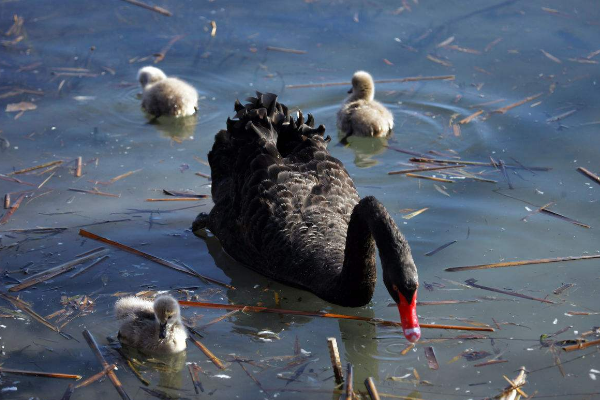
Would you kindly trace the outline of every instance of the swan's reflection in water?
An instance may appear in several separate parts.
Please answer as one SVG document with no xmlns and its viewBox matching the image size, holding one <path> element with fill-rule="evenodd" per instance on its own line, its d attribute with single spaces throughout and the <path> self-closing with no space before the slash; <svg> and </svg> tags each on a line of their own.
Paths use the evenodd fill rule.
<svg viewBox="0 0 600 400">
<path fill-rule="evenodd" d="M 379 162 L 371 157 L 385 152 L 389 137 L 363 137 L 353 136 L 353 135 L 344 137 L 343 134 L 339 133 L 340 145 L 345 146 L 352 149 L 355 154 L 355 158 L 354 162 L 357 167 L 362 168 L 368 168 L 377 165 Z"/>
<path fill-rule="evenodd" d="M 270 280 L 242 265 L 225 253 L 216 237 L 195 232 L 204 239 L 208 252 L 213 258 L 216 264 L 231 280 L 230 284 L 237 290 L 227 290 L 227 299 L 234 304 L 258 305 L 269 308 L 297 309 L 309 311 L 324 310 L 333 313 L 357 315 L 373 318 L 374 314 L 370 307 L 352 308 L 336 306 L 326 302 L 306 291 L 279 284 Z M 360 384 L 370 376 L 379 381 L 378 343 L 374 338 L 377 334 L 375 325 L 366 322 L 346 320 L 338 320 L 339 332 L 338 343 L 343 366 L 350 362 L 354 367 L 355 384 Z M 312 321 L 314 317 L 283 315 L 277 315 L 277 324 L 267 322 L 275 320 L 269 318 L 257 318 L 256 314 L 239 312 L 229 320 L 233 325 L 232 330 L 238 332 L 259 331 L 267 329 L 275 333 L 280 333 L 291 326 L 299 327 Z M 274 289 L 282 294 L 282 304 L 278 304 L 271 290 L 256 289 L 257 282 L 262 287 Z M 314 354 L 324 365 L 329 365 L 329 354 Z M 316 340 L 326 344 L 327 334 L 320 337 L 317 332 Z M 322 383 L 324 388 L 334 384 L 332 379 Z M 291 342 L 289 348 L 293 347 Z"/>
</svg>

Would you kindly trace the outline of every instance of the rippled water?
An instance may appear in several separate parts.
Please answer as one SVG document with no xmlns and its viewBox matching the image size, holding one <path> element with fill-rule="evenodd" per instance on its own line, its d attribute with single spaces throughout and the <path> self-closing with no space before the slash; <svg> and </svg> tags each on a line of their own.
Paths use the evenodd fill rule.
<svg viewBox="0 0 600 400">
<path fill-rule="evenodd" d="M 580 165 L 599 174 L 598 92 L 598 7 L 595 1 L 460 1 L 406 0 L 401 2 L 317 1 L 270 2 L 162 0 L 156 4 L 173 12 L 172 18 L 120 2 L 0 1 L 0 31 L 9 33 L 14 14 L 25 19 L 21 32 L 4 36 L 0 52 L 0 106 L 25 101 L 38 107 L 17 117 L 15 112 L 1 114 L 0 136 L 10 143 L 0 154 L 1 174 L 54 160 L 84 157 L 83 177 L 74 179 L 70 166 L 60 168 L 37 194 L 50 193 L 25 201 L 0 232 L 0 268 L 11 272 L 27 266 L 34 271 L 61 264 L 99 244 L 78 235 L 79 226 L 101 235 L 169 260 L 181 261 L 207 276 L 229 282 L 238 290 L 228 290 L 167 269 L 148 260 L 111 248 L 110 259 L 74 279 L 68 273 L 19 293 L 43 317 L 62 309 L 61 296 L 89 295 L 94 301 L 93 312 L 75 319 L 63 328 L 74 339 L 69 341 L 35 321 L 5 317 L 12 307 L 2 299 L 0 325 L 2 367 L 93 375 L 101 368 L 80 333 L 87 328 L 103 347 L 119 328 L 111 310 L 118 294 L 165 289 L 185 299 L 182 287 L 206 301 L 342 313 L 395 320 L 399 317 L 380 281 L 371 305 L 356 309 L 335 307 L 310 294 L 268 280 L 230 259 L 214 238 L 202 241 L 188 230 L 198 211 L 209 211 L 212 203 L 148 203 L 145 199 L 162 197 L 161 189 L 210 192 L 209 182 L 193 172 L 211 173 L 204 161 L 214 136 L 233 112 L 233 102 L 258 90 L 278 93 L 283 103 L 312 114 L 335 140 L 335 114 L 347 91 L 345 85 L 293 90 L 285 85 L 348 81 L 356 69 L 367 69 L 377 80 L 412 76 L 457 75 L 454 80 L 378 84 L 376 97 L 393 111 L 397 127 L 392 138 L 377 140 L 351 138 L 349 147 L 330 145 L 331 153 L 345 163 L 362 196 L 374 195 L 386 205 L 410 242 L 421 280 L 420 301 L 479 300 L 471 303 L 419 306 L 422 323 L 476 325 L 481 322 L 498 329 L 483 339 L 460 339 L 461 332 L 425 330 L 421 343 L 403 354 L 407 343 L 398 330 L 351 321 L 238 313 L 205 329 L 203 343 L 229 365 L 221 372 L 194 346 L 188 347 L 186 358 L 167 361 L 175 372 L 142 367 L 151 389 L 186 398 L 196 397 L 184 361 L 199 362 L 205 393 L 220 398 L 336 398 L 325 338 L 338 337 L 342 359 L 355 365 L 355 389 L 364 391 L 363 380 L 371 375 L 382 393 L 426 399 L 477 399 L 499 394 L 521 365 L 531 371 L 525 391 L 539 398 L 589 399 L 597 395 L 598 356 L 594 347 L 569 353 L 556 349 L 562 373 L 550 348 L 540 346 L 540 336 L 571 327 L 553 340 L 573 339 L 599 325 L 598 315 L 568 316 L 569 311 L 594 312 L 598 311 L 598 261 L 581 261 L 454 273 L 444 272 L 445 267 L 599 253 L 598 185 L 575 171 Z M 157 67 L 197 86 L 201 98 L 199 116 L 179 123 L 150 123 L 141 111 L 136 72 L 180 34 Z M 386 172 L 407 168 L 410 156 L 395 149 L 445 158 L 487 162 L 494 160 L 553 168 L 548 172 L 509 169 L 512 191 L 500 172 L 486 167 L 468 169 L 497 184 L 456 178 L 453 184 L 419 180 Z M 2 399 L 60 398 L 68 385 L 65 380 L 7 375 L 1 378 Z M 131 398 L 153 398 L 124 364 L 116 371 Z M 491 287 L 555 301 L 552 305 L 459 285 L 470 278 Z M 108 380 L 76 391 L 72 398 L 117 398 Z M 116 198 L 73 192 L 69 188 L 90 190 L 100 181 L 142 169 L 99 190 L 121 196 Z M 217 310 L 185 309 L 183 315 L 201 326 L 226 312 Z M 522 221 L 533 210 L 553 201 L 552 210 L 592 226 L 590 230 L 540 212 Z M 25 234 L 9 230 L 64 226 L 68 230 L 54 234 Z M 539 93 L 539 97 L 501 115 L 489 112 Z M 459 137 L 450 125 L 481 109 L 482 116 L 462 126 Z M 309 355 L 299 363 L 290 363 L 296 339 Z M 433 346 L 440 369 L 429 369 L 423 347 Z M 0 180 L 0 195 L 30 188 Z M 36 172 L 18 177 L 39 186 L 49 175 Z M 241 364 L 262 384 L 262 391 L 230 355 L 259 362 Z M 457 355 L 470 350 L 492 354 L 475 362 Z M 63 68 L 84 68 L 88 76 L 66 76 Z M 437 45 L 454 36 L 451 46 L 476 50 L 475 54 Z M 268 51 L 267 46 L 304 50 L 305 54 Z M 479 367 L 473 366 L 496 356 L 508 362 Z M 551 293 L 564 283 L 576 284 L 558 296 Z M 401 216 L 424 207 L 429 209 L 410 220 Z M 424 254 L 456 239 L 452 245 L 429 257 Z M 9 276 L 23 280 L 27 275 L 14 271 Z M 212 38 L 210 21 L 216 21 L 216 35 Z M 30 92 L 5 95 L 21 88 Z M 441 170 L 436 177 L 453 177 Z M 15 282 L 5 277 L 5 288 Z"/>
</svg>

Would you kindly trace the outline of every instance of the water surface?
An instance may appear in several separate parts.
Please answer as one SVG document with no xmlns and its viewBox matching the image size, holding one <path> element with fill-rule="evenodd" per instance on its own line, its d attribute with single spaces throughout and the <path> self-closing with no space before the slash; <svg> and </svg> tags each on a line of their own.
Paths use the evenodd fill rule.
<svg viewBox="0 0 600 400">
<path fill-rule="evenodd" d="M 419 307 L 422 322 L 446 324 L 487 324 L 497 331 L 477 340 L 458 337 L 464 332 L 427 330 L 415 348 L 402 355 L 408 343 L 397 330 L 349 321 L 238 313 L 206 329 L 203 343 L 229 365 L 221 372 L 194 346 L 188 347 L 185 360 L 171 360 L 174 369 L 184 361 L 198 363 L 207 374 L 200 376 L 206 393 L 219 398 L 336 398 L 325 338 L 337 337 L 343 362 L 355 365 L 355 386 L 362 392 L 364 378 L 372 376 L 382 393 L 426 399 L 478 399 L 498 394 L 523 365 L 531 372 L 525 391 L 539 398 L 590 399 L 597 391 L 598 357 L 594 348 L 569 353 L 540 346 L 540 336 L 569 328 L 553 340 L 573 339 L 599 325 L 598 315 L 568 316 L 569 311 L 598 312 L 598 261 L 581 261 L 457 273 L 444 272 L 446 267 L 599 253 L 598 185 L 577 172 L 577 166 L 599 173 L 598 92 L 598 9 L 596 2 L 407 0 L 402 2 L 320 1 L 273 2 L 162 0 L 156 4 L 173 12 L 171 18 L 121 2 L 0 1 L 0 31 L 9 32 L 15 14 L 24 19 L 21 31 L 3 37 L 0 62 L 0 107 L 26 101 L 38 106 L 34 111 L 2 113 L 0 136 L 9 141 L 0 154 L 0 172 L 5 173 L 56 160 L 84 159 L 83 177 L 75 178 L 70 164 L 38 176 L 39 170 L 18 177 L 37 186 L 55 173 L 1 228 L 0 267 L 15 279 L 27 278 L 19 269 L 42 270 L 70 260 L 100 244 L 77 235 L 80 227 L 169 260 L 185 263 L 202 274 L 232 284 L 237 290 L 221 288 L 111 247 L 109 260 L 72 279 L 69 273 L 20 292 L 21 298 L 46 317 L 86 295 L 93 300 L 92 312 L 75 318 L 62 329 L 74 338 L 70 341 L 31 319 L 6 317 L 13 307 L 2 300 L 0 328 L 3 367 L 91 375 L 101 368 L 80 333 L 87 328 L 104 347 L 119 328 L 111 310 L 119 294 L 169 290 L 178 298 L 303 310 L 321 310 L 395 320 L 399 317 L 380 281 L 371 305 L 357 309 L 335 307 L 305 292 L 270 281 L 229 258 L 214 238 L 203 242 L 188 230 L 197 213 L 210 211 L 211 200 L 188 203 L 148 203 L 147 198 L 163 198 L 162 189 L 210 193 L 209 181 L 194 172 L 211 173 L 203 162 L 218 130 L 233 113 L 233 103 L 258 91 L 278 93 L 285 105 L 311 113 L 334 139 L 329 151 L 345 163 L 362 196 L 374 195 L 386 205 L 411 244 L 421 281 L 420 301 L 479 300 L 471 303 Z M 285 85 L 347 81 L 356 69 L 369 70 L 377 80 L 415 76 L 456 75 L 454 80 L 380 84 L 375 97 L 393 110 L 397 128 L 389 140 L 351 140 L 350 147 L 336 146 L 335 114 L 348 88 L 344 86 L 289 90 Z M 180 35 L 156 66 L 197 86 L 201 97 L 199 116 L 182 125 L 151 124 L 141 111 L 135 72 Z M 410 156 L 393 148 L 440 157 L 482 162 L 497 161 L 553 168 L 549 171 L 508 170 L 512 191 L 501 171 L 486 167 L 468 169 L 497 184 L 458 178 L 451 184 L 386 174 L 409 166 Z M 59 398 L 68 386 L 65 380 L 7 375 L 2 378 L 2 399 Z M 151 388 L 175 397 L 196 397 L 187 369 L 168 373 L 143 368 Z M 122 362 L 117 373 L 132 399 L 153 398 Z M 108 380 L 76 391 L 72 398 L 117 398 Z M 471 277 L 480 284 L 557 302 L 548 304 L 459 285 Z M 184 309 L 183 315 L 198 326 L 226 313 L 220 310 Z M 552 210 L 593 227 L 588 229 L 542 213 L 526 215 L 549 202 Z M 9 231 L 39 227 L 67 227 L 62 233 L 38 234 Z M 503 114 L 490 112 L 539 93 L 539 97 Z M 30 189 L 23 185 L 0 180 L 0 194 Z M 433 346 L 440 368 L 429 369 L 423 347 Z M 455 133 L 453 124 L 480 109 L 485 112 Z M 458 356 L 467 351 L 489 352 L 490 356 L 473 362 Z M 263 385 L 261 390 L 231 355 L 260 364 L 242 364 Z M 117 198 L 70 191 L 94 189 L 121 196 Z M 302 54 L 266 50 L 270 46 L 306 51 Z M 109 185 L 97 184 L 131 171 L 138 171 Z M 479 367 L 473 366 L 495 357 L 507 362 Z M 424 207 L 429 210 L 409 220 L 401 216 Z M 456 239 L 454 244 L 429 257 L 424 254 Z M 564 283 L 575 285 L 558 296 L 551 293 Z M 304 352 L 293 360 L 296 339 Z M 50 319 L 56 326 L 67 322 L 60 316 Z M 6 277 L 5 289 L 15 281 Z"/>
</svg>

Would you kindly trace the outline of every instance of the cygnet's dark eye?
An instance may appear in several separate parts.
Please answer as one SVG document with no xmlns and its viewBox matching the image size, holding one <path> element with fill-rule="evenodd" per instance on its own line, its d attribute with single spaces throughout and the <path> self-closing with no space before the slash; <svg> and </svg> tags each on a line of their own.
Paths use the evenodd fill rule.
<svg viewBox="0 0 600 400">
<path fill-rule="evenodd" d="M 173 317 L 171 315 L 167 317 L 167 319 L 171 319 Z"/>
</svg>

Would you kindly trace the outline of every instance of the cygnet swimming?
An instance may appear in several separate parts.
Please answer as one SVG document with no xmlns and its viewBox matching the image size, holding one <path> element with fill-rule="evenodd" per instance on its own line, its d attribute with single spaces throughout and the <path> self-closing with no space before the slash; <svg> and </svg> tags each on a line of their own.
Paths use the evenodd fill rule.
<svg viewBox="0 0 600 400">
<path fill-rule="evenodd" d="M 181 117 L 193 115 L 197 111 L 198 105 L 198 94 L 195 88 L 180 79 L 168 77 L 163 71 L 155 67 L 147 66 L 140 69 L 138 73 L 138 79 L 143 90 L 142 101 L 142 108 L 148 113 L 155 117 L 166 116 Z"/>
<path fill-rule="evenodd" d="M 392 130 L 394 125 L 393 116 L 389 110 L 380 103 L 374 100 L 375 89 L 373 79 L 371 75 L 364 71 L 358 71 L 353 75 L 352 82 L 352 89 L 348 92 L 350 94 L 338 112 L 337 117 L 337 127 L 346 137 L 351 135 L 367 137 L 380 137 L 387 136 Z"/>
<path fill-rule="evenodd" d="M 162 295 L 152 301 L 132 296 L 119 299 L 115 305 L 115 312 L 117 319 L 124 320 L 119 330 L 118 337 L 122 344 L 150 353 L 167 354 L 177 353 L 186 349 L 187 331 L 181 320 L 179 303 L 170 295 Z"/>
</svg>

